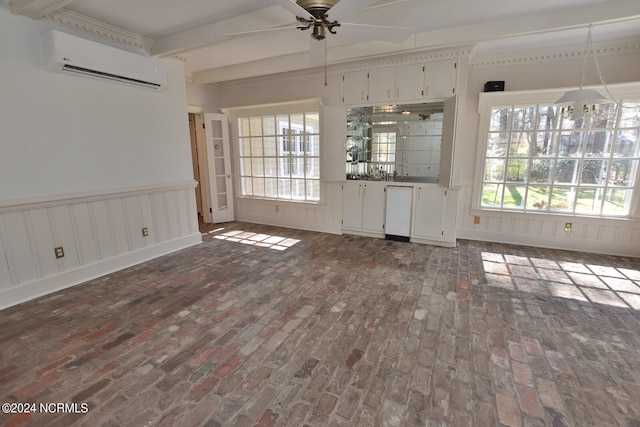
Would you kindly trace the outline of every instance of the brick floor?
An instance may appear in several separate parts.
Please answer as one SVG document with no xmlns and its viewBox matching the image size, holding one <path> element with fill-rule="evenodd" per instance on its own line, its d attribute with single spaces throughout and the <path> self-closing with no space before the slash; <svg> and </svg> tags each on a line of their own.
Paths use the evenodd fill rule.
<svg viewBox="0 0 640 427">
<path fill-rule="evenodd" d="M 0 425 L 70 426 L 377 426 L 568 426 L 640 426 L 640 260 L 461 240 L 453 249 L 356 237 L 324 234 L 234 222 L 202 229 L 205 243 L 0 312 L 0 400 L 4 403 L 36 403 L 35 413 L 0 413 Z M 76 403 L 65 410 L 41 413 L 40 403 Z"/>
</svg>

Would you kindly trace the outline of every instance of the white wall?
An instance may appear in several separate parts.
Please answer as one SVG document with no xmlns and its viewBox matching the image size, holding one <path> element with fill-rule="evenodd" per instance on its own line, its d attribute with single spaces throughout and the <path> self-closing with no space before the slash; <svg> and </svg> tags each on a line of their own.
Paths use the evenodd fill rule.
<svg viewBox="0 0 640 427">
<path fill-rule="evenodd" d="M 293 75 L 280 75 L 257 80 L 241 81 L 213 86 L 188 85 L 188 104 L 205 108 L 205 112 L 216 112 L 223 108 L 250 106 L 299 101 L 319 97 L 324 106 L 337 106 L 341 104 L 341 74 L 335 73 L 329 75 L 328 85 L 324 87 L 324 75 L 319 71 L 297 73 Z M 333 233 L 340 233 L 342 228 L 342 195 L 340 183 L 323 183 L 320 204 L 268 200 L 270 201 L 236 197 L 235 204 L 236 219 L 243 221 Z M 274 207 L 278 204 L 278 213 Z M 231 134 L 232 143 L 235 137 Z"/>
<path fill-rule="evenodd" d="M 0 50 L 2 57 L 0 64 L 0 134 L 2 142 L 2 155 L 0 159 L 0 199 L 7 199 L 175 182 L 191 178 L 191 163 L 188 139 L 188 127 L 182 62 L 167 60 L 170 84 L 164 92 L 158 93 L 111 82 L 51 73 L 45 69 L 40 28 L 28 18 L 13 16 L 3 7 L 0 11 Z"/>
<path fill-rule="evenodd" d="M 574 230 L 570 233 L 564 232 L 565 217 L 548 215 L 544 217 L 521 214 L 493 214 L 480 217 L 480 224 L 475 224 L 471 208 L 478 140 L 478 94 L 482 91 L 485 82 L 491 80 L 506 80 L 506 90 L 529 90 L 568 87 L 575 87 L 579 82 L 583 58 L 572 53 L 564 55 L 556 49 L 550 54 L 520 52 L 498 59 L 472 57 L 469 64 L 465 59 L 460 62 L 458 89 L 459 103 L 454 164 L 454 186 L 459 188 L 456 234 L 458 238 L 473 239 L 626 255 L 640 256 L 640 223 L 638 218 L 617 220 L 571 217 Z M 225 83 L 205 88 L 194 88 L 189 97 L 206 101 L 209 108 L 216 108 L 274 103 L 319 97 L 328 105 L 341 105 L 341 72 L 350 68 L 348 63 L 330 68 L 329 85 L 324 87 L 322 72 L 306 74 L 302 72 Z M 304 228 L 313 228 L 318 216 L 340 229 L 339 219 L 341 208 L 309 209 L 301 206 L 289 215 L 275 213 L 271 202 L 239 200 L 237 217 L 270 224 L 305 224 Z M 602 54 L 599 58 L 606 81 L 612 83 L 640 81 L 640 56 L 636 43 L 628 43 L 629 49 L 610 49 L 613 53 Z M 366 60 L 366 66 L 354 64 L 353 69 L 393 65 L 394 57 Z M 339 185 L 327 185 L 327 202 L 341 204 Z M 589 72 L 586 84 L 597 84 L 597 76 Z M 580 51 L 583 46 L 567 48 L 568 52 Z M 428 52 L 416 55 L 430 57 Z"/>
<path fill-rule="evenodd" d="M 183 64 L 167 59 L 168 83 L 166 90 L 158 92 L 111 82 L 51 73 L 45 69 L 41 34 L 43 24 L 18 16 L 0 7 L 0 174 L 0 308 L 32 298 L 201 241 L 198 232 L 191 161 Z M 55 260 L 53 246 L 64 246 L 66 258 Z M 150 228 L 150 236 L 142 240 L 141 227 Z"/>
<path fill-rule="evenodd" d="M 480 213 L 471 211 L 473 203 L 472 196 L 475 172 L 478 141 L 478 95 L 483 89 L 485 81 L 504 80 L 507 91 L 518 90 L 532 90 L 556 88 L 576 88 L 579 82 L 583 62 L 582 58 L 549 60 L 543 57 L 538 60 L 531 59 L 525 51 L 508 61 L 492 63 L 476 57 L 469 72 L 468 90 L 459 104 L 467 120 L 457 135 L 455 164 L 456 184 L 460 187 L 458 208 L 457 237 L 461 238 L 492 241 L 621 255 L 640 256 L 640 218 L 622 219 L 605 219 L 556 215 L 538 215 L 515 213 Z M 640 81 L 640 53 L 636 49 L 628 52 L 600 55 L 599 60 L 605 81 L 610 84 Z M 593 70 L 593 63 L 589 62 L 586 85 L 598 85 L 598 79 Z M 572 232 L 566 232 L 563 225 L 570 221 L 573 226 Z M 475 224 L 474 215 L 480 216 L 480 224 Z"/>
</svg>

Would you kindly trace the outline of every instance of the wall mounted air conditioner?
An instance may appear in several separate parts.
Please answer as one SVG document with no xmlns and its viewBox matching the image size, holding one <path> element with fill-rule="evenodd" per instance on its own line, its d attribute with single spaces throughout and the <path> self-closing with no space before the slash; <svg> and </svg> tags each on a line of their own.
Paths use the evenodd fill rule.
<svg viewBox="0 0 640 427">
<path fill-rule="evenodd" d="M 48 57 L 48 67 L 50 71 L 84 76 L 108 80 L 159 90 L 165 86 L 167 78 L 165 65 L 160 59 L 140 55 L 53 30 L 44 33 L 45 47 Z"/>
</svg>

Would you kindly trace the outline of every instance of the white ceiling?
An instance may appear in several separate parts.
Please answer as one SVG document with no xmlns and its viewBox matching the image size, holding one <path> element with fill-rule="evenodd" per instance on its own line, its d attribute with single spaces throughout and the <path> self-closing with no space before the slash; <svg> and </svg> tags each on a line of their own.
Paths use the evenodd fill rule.
<svg viewBox="0 0 640 427">
<path fill-rule="evenodd" d="M 330 64 L 379 55 L 458 46 L 477 45 L 477 51 L 487 55 L 504 53 L 528 47 L 573 45 L 586 41 L 586 26 L 592 22 L 594 43 L 616 40 L 640 40 L 640 0 L 339 0 L 355 4 L 359 11 L 341 22 L 410 28 L 403 31 L 359 26 L 339 27 L 336 35 L 327 34 L 327 58 Z M 106 24 L 146 40 L 150 54 L 161 56 L 179 56 L 185 59 L 185 68 L 196 82 L 206 83 L 317 66 L 319 58 L 324 59 L 324 43 L 311 39 L 309 30 L 303 32 L 294 28 L 239 36 L 228 36 L 232 33 L 295 25 L 295 16 L 282 0 L 2 0 L 14 13 L 26 15 L 34 19 L 69 14 L 76 18 L 90 18 L 87 25 Z"/>
</svg>

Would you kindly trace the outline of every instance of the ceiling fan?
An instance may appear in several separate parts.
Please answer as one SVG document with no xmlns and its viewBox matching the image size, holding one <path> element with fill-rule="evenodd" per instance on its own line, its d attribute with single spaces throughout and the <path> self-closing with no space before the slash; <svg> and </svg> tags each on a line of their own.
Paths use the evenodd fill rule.
<svg viewBox="0 0 640 427">
<path fill-rule="evenodd" d="M 297 24 L 278 27 L 246 31 L 228 34 L 225 36 L 238 36 L 266 32 L 292 29 L 307 30 L 311 29 L 311 39 L 321 41 L 326 39 L 327 32 L 331 34 L 337 34 L 336 29 L 343 26 L 358 27 L 362 30 L 370 29 L 376 31 L 368 33 L 370 40 L 403 41 L 414 31 L 410 28 L 391 26 L 349 23 L 342 21 L 381 0 L 273 0 L 279 5 L 290 12 L 295 16 Z"/>
<path fill-rule="evenodd" d="M 295 3 L 289 0 L 281 3 L 289 3 L 296 6 L 290 7 L 295 10 L 297 8 L 309 13 L 312 18 L 305 18 L 296 14 L 296 18 L 301 25 L 296 28 L 301 30 L 305 30 L 313 27 L 311 37 L 316 40 L 321 40 L 325 39 L 325 30 L 332 34 L 336 34 L 333 28 L 341 26 L 337 19 L 332 22 L 328 19 L 327 12 L 337 4 L 340 0 L 326 0 L 322 1 L 314 0 L 301 0 Z"/>
<path fill-rule="evenodd" d="M 379 25 L 348 23 L 343 20 L 355 14 L 380 1 L 381 0 L 273 0 L 279 5 L 290 12 L 295 16 L 297 24 L 272 28 L 253 30 L 229 34 L 225 36 L 239 36 L 266 32 L 293 29 L 305 31 L 311 29 L 311 42 L 310 49 L 312 64 L 320 55 L 318 49 L 313 47 L 318 45 L 312 41 L 323 41 L 325 77 L 325 85 L 327 85 L 327 33 L 337 34 L 337 27 L 357 27 L 360 33 L 358 38 L 368 41 L 381 41 L 400 42 L 405 40 L 413 32 L 412 28 Z"/>
</svg>

